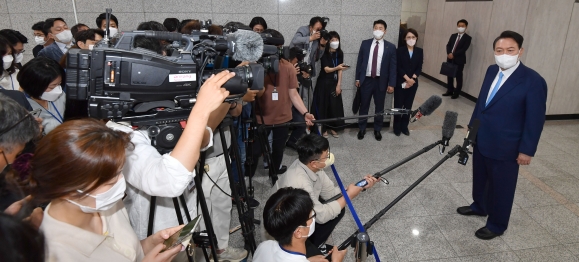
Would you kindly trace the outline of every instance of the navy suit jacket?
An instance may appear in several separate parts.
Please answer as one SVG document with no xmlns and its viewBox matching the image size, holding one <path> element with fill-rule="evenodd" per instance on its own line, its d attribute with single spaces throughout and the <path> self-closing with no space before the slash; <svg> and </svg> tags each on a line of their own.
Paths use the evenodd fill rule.
<svg viewBox="0 0 579 262">
<path fill-rule="evenodd" d="M 397 71 L 396 62 L 396 49 L 395 45 L 385 40 L 384 41 L 384 51 L 382 57 L 380 72 L 380 88 L 384 90 L 389 86 L 395 87 L 396 83 L 396 69 Z M 374 39 L 369 39 L 362 41 L 358 55 L 356 67 L 356 80 L 360 80 L 360 85 L 362 84 L 366 76 L 366 72 L 369 64 L 369 59 L 371 47 L 373 42 L 377 40 Z"/>
<path fill-rule="evenodd" d="M 401 84 L 406 81 L 403 75 L 407 75 L 410 79 L 414 73 L 418 78 L 421 74 L 423 63 L 423 49 L 415 46 L 413 49 L 413 54 L 411 58 L 410 56 L 408 48 L 405 44 L 397 49 L 397 84 Z"/>
<path fill-rule="evenodd" d="M 59 63 L 61 58 L 64 54 L 55 41 L 54 43 L 50 45 L 43 48 L 43 49 L 39 51 L 38 56 L 39 57 L 47 57 L 54 60 L 58 63 Z"/>
<path fill-rule="evenodd" d="M 451 62 L 451 61 L 455 64 L 461 65 L 466 64 L 466 52 L 468 49 L 470 45 L 472 39 L 471 35 L 470 37 L 467 33 L 464 33 L 457 45 L 456 49 L 452 52 L 452 50 L 454 47 L 456 40 L 458 36 L 458 33 L 454 33 L 456 34 L 452 34 L 446 46 L 446 54 L 453 53 L 454 58 L 453 60 L 447 59 L 447 62 Z"/>
<path fill-rule="evenodd" d="M 472 125 L 473 120 L 479 118 L 480 124 L 475 145 L 484 157 L 500 160 L 515 161 L 519 153 L 534 157 L 545 120 L 547 92 L 547 85 L 543 77 L 533 70 L 521 64 L 519 66 L 501 87 L 489 104 L 485 106 L 490 88 L 499 70 L 498 65 L 491 65 L 487 70 L 476 105 L 469 124 Z"/>
</svg>

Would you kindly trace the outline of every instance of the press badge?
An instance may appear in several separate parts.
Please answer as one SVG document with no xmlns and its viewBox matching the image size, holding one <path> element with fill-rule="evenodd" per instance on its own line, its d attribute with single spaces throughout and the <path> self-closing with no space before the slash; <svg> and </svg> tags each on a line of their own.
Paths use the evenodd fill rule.
<svg viewBox="0 0 579 262">
<path fill-rule="evenodd" d="M 272 100 L 274 101 L 278 101 L 278 93 L 275 87 L 274 88 L 274 89 L 272 93 Z"/>
</svg>

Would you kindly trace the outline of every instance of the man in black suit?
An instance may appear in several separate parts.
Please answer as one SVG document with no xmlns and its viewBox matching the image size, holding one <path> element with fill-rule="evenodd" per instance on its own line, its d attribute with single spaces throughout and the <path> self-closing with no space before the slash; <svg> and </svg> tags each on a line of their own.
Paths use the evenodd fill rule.
<svg viewBox="0 0 579 262">
<path fill-rule="evenodd" d="M 454 84 L 454 77 L 448 77 L 447 92 L 442 96 L 452 96 L 452 99 L 456 99 L 460 94 L 463 84 L 463 73 L 464 67 L 466 63 L 466 52 L 471 44 L 472 37 L 465 33 L 465 32 L 469 23 L 464 19 L 457 21 L 458 33 L 452 34 L 446 46 L 447 61 L 457 65 L 457 70 L 456 75 L 457 85 L 455 89 Z"/>
<path fill-rule="evenodd" d="M 361 115 L 367 115 L 369 110 L 371 98 L 374 97 L 375 113 L 382 113 L 384 109 L 386 93 L 393 94 L 396 81 L 396 49 L 395 45 L 385 40 L 384 37 L 386 33 L 387 25 L 385 21 L 381 20 L 374 21 L 373 32 L 373 38 L 365 40 L 361 43 L 356 66 L 356 81 L 355 85 L 360 88 L 361 102 L 359 113 Z M 377 141 L 381 141 L 382 137 L 380 131 L 383 124 L 383 115 L 374 117 L 374 134 Z M 359 126 L 358 139 L 360 140 L 364 138 L 367 119 L 359 119 Z"/>
</svg>

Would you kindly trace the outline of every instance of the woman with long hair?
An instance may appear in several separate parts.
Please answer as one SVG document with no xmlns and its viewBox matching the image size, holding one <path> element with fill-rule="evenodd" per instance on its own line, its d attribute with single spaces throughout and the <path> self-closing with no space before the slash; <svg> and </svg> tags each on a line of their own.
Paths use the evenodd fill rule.
<svg viewBox="0 0 579 262">
<path fill-rule="evenodd" d="M 339 34 L 334 31 L 329 32 L 330 38 L 329 43 L 326 45 L 324 53 L 321 59 L 321 70 L 317 80 L 316 87 L 314 91 L 314 115 L 317 120 L 340 117 L 344 117 L 344 111 L 342 97 L 342 91 L 341 87 L 343 70 L 349 68 L 343 65 L 344 56 L 341 47 Z M 328 137 L 327 129 L 335 138 L 339 138 L 337 131 L 342 130 L 345 123 L 344 120 L 332 121 L 324 124 L 321 131 L 324 137 Z"/>
</svg>

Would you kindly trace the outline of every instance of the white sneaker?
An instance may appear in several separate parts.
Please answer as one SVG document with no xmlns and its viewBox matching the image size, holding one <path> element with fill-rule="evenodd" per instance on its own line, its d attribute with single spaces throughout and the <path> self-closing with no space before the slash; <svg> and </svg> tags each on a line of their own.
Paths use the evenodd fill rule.
<svg viewBox="0 0 579 262">
<path fill-rule="evenodd" d="M 231 247 L 228 246 L 225 250 L 225 251 L 220 254 L 217 255 L 220 262 L 239 262 L 246 258 L 248 254 L 248 251 L 244 249 Z M 210 261 L 214 261 L 212 258 Z"/>
</svg>

